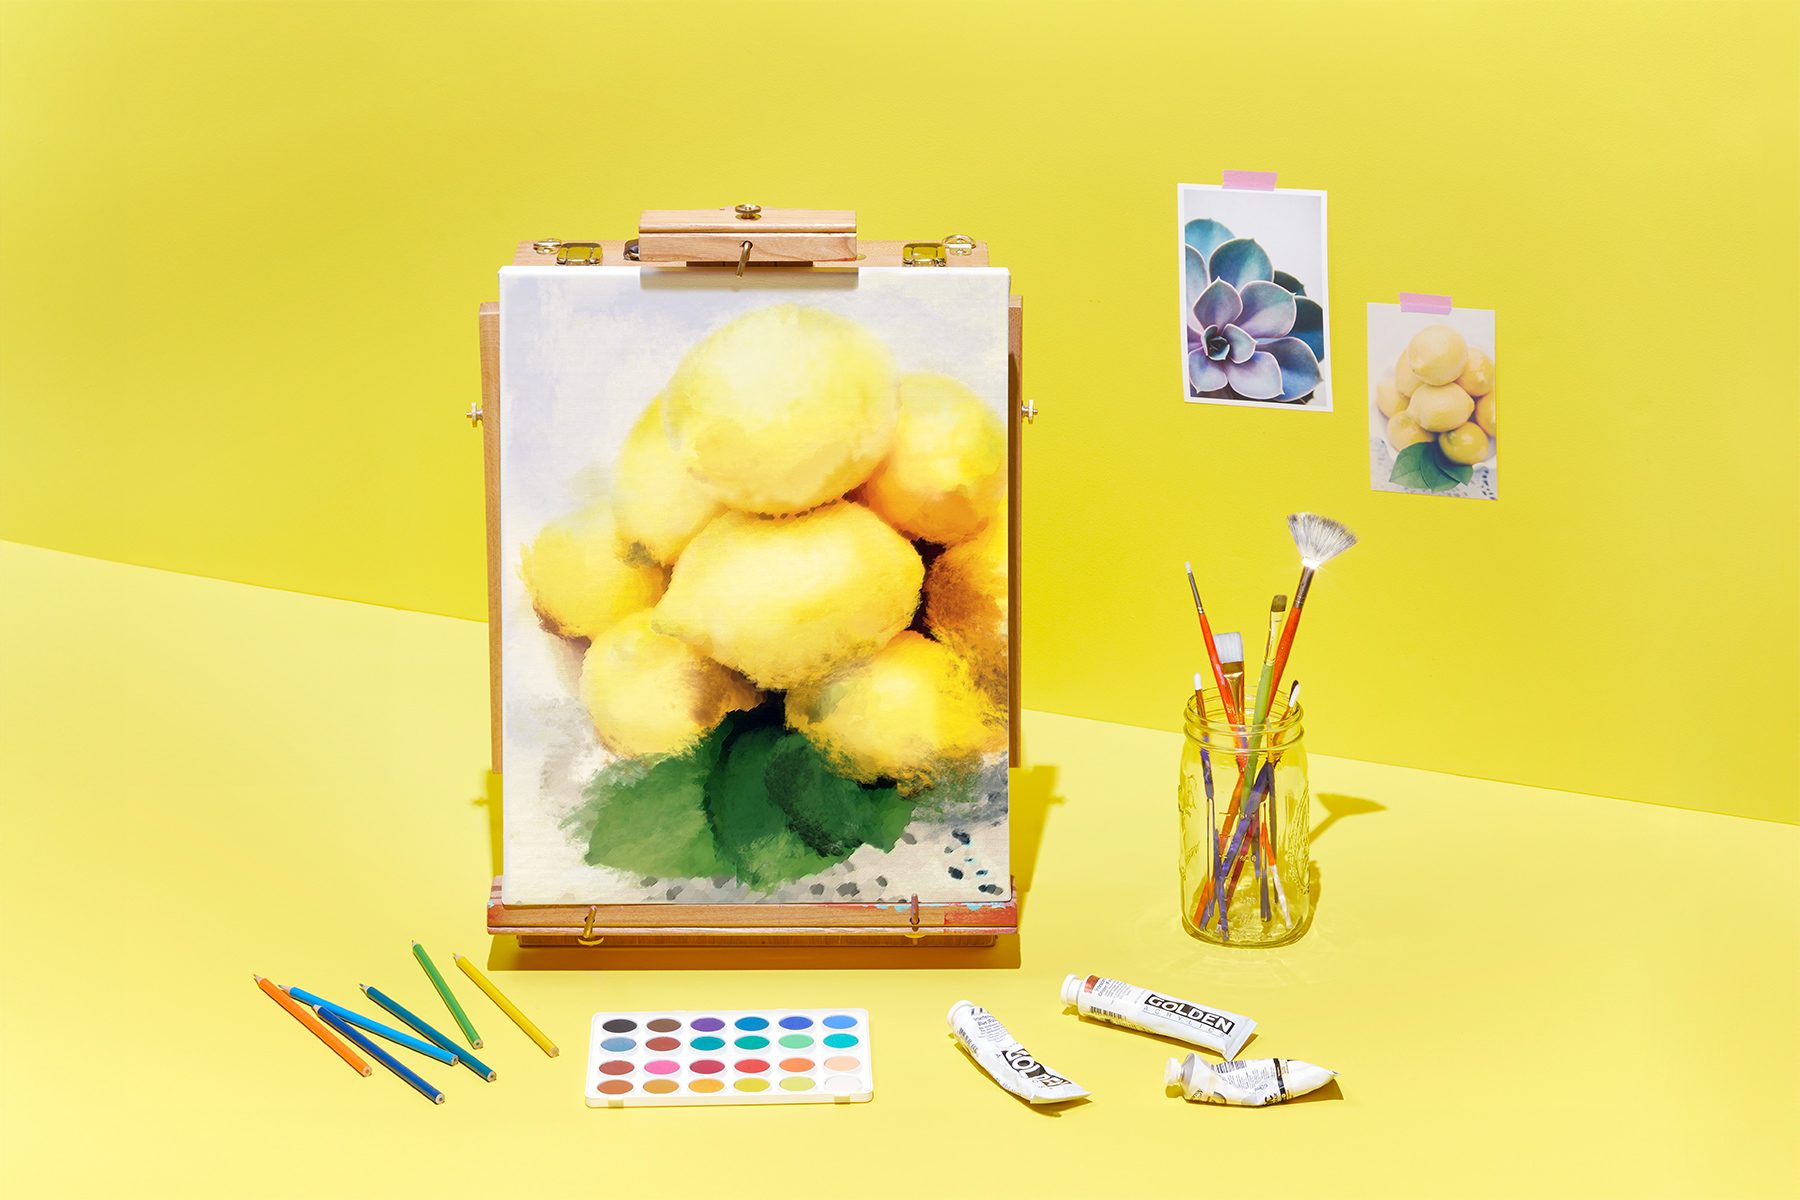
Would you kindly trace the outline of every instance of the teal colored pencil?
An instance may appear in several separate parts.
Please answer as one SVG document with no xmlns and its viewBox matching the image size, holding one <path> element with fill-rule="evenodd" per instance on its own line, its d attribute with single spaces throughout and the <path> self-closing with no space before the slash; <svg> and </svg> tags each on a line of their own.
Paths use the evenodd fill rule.
<svg viewBox="0 0 1800 1200">
<path fill-rule="evenodd" d="M 332 1013 L 342 1020 L 411 1050 L 448 1065 L 454 1065 L 458 1062 L 455 1053 L 401 1032 L 354 1011 L 299 988 L 289 986 L 287 992 L 301 1002 Z"/>
<path fill-rule="evenodd" d="M 445 1098 L 444 1093 L 405 1066 L 392 1056 L 356 1031 L 349 1023 L 341 1019 L 329 1006 L 315 1006 L 321 1019 L 358 1047 L 436 1104 L 444 1104 Z"/>
<path fill-rule="evenodd" d="M 414 940 L 411 944 L 413 954 L 425 971 L 472 1048 L 478 1049 L 483 1048 L 483 1042 L 457 999 L 420 943 Z"/>
<path fill-rule="evenodd" d="M 405 1024 L 440 1047 L 455 1054 L 458 1060 L 481 1078 L 491 1082 L 497 1078 L 496 1073 L 477 1059 L 471 1053 L 425 1022 L 376 988 L 358 984 L 365 995 Z"/>
</svg>

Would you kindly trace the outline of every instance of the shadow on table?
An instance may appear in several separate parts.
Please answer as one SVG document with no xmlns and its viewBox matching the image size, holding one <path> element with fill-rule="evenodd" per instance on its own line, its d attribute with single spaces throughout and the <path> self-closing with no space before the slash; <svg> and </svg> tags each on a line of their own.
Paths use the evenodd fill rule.
<svg viewBox="0 0 1800 1200">
<path fill-rule="evenodd" d="M 1320 793 L 1313 798 L 1326 810 L 1328 816 L 1310 831 L 1309 840 L 1314 843 L 1328 830 L 1344 818 L 1381 812 L 1386 810 L 1384 805 L 1365 799 L 1336 793 Z"/>
</svg>

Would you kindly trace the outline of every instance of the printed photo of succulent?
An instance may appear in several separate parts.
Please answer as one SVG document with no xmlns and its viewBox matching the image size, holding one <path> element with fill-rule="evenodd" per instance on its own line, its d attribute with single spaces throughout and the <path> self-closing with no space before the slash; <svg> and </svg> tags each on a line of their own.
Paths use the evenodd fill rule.
<svg viewBox="0 0 1800 1200">
<path fill-rule="evenodd" d="M 1371 485 L 1375 490 L 1497 500 L 1497 387 L 1495 353 L 1495 313 L 1491 310 L 1453 309 L 1448 312 L 1409 312 L 1394 304 L 1368 305 Z"/>
<path fill-rule="evenodd" d="M 1259 191 L 1183 184 L 1179 190 L 1184 399 L 1198 402 L 1330 411 L 1330 396 L 1326 371 L 1327 329 L 1325 294 L 1325 193 L 1290 189 Z"/>
<path fill-rule="evenodd" d="M 1005 272 L 860 272 L 855 289 L 779 284 L 642 289 L 634 272 L 568 274 L 527 268 L 502 283 L 502 540 L 511 575 L 502 585 L 508 902 L 873 902 L 994 900 L 1011 896 L 1007 858 L 1008 590 Z"/>
</svg>

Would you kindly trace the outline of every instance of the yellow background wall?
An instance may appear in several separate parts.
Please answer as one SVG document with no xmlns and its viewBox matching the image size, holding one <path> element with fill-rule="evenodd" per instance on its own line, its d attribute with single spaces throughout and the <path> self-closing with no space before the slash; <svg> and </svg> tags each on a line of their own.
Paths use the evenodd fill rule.
<svg viewBox="0 0 1800 1200">
<path fill-rule="evenodd" d="M 1180 572 L 1193 559 L 1219 626 L 1257 629 L 1269 593 L 1293 584 L 1283 513 L 1311 507 L 1345 519 L 1365 543 L 1323 574 L 1296 655 L 1318 751 L 1791 822 L 1800 821 L 1800 304 L 1800 9 L 1778 3 L 1178 3 L 106 4 L 6 2 L 0 20 L 0 537 L 135 563 L 471 618 L 483 605 L 479 438 L 458 417 L 476 392 L 473 305 L 497 293 L 493 272 L 518 237 L 623 235 L 640 207 L 762 203 L 855 207 L 871 237 L 983 236 L 1027 299 L 1027 388 L 1045 414 L 1027 438 L 1026 698 L 1031 707 L 1170 728 L 1201 650 Z M 1175 183 L 1216 181 L 1222 168 L 1279 170 L 1283 184 L 1331 190 L 1332 373 L 1340 410 L 1326 417 L 1184 406 L 1173 359 Z M 1372 494 L 1366 467 L 1364 305 L 1404 288 L 1496 310 L 1509 413 L 1502 500 L 1493 504 Z"/>
</svg>

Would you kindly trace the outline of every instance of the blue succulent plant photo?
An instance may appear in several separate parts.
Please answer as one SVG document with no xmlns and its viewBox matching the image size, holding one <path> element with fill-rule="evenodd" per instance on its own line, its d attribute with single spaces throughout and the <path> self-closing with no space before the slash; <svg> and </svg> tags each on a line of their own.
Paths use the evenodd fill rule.
<svg viewBox="0 0 1800 1200">
<path fill-rule="evenodd" d="M 1253 237 L 1239 237 L 1218 220 L 1197 217 L 1183 226 L 1184 281 L 1188 389 L 1191 397 L 1300 405 L 1310 400 L 1324 379 L 1322 365 L 1325 354 L 1324 310 L 1295 276 L 1276 268 L 1269 255 Z"/>
</svg>

